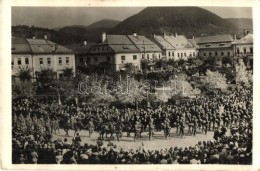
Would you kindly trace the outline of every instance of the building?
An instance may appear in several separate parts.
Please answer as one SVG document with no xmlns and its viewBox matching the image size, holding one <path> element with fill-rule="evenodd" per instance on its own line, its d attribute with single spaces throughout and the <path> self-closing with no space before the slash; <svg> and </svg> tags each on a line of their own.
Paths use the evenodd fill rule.
<svg viewBox="0 0 260 171">
<path fill-rule="evenodd" d="M 36 39 L 12 38 L 12 74 L 15 75 L 18 73 L 20 68 L 27 68 L 31 70 L 32 77 L 37 77 L 38 73 L 43 69 L 49 68 L 53 69 L 53 71 L 57 73 L 57 78 L 63 77 L 63 70 L 67 68 L 72 68 L 75 76 L 75 57 L 74 52 L 70 50 L 47 39 L 47 36 L 45 36 L 45 39 Z"/>
<path fill-rule="evenodd" d="M 96 44 L 92 45 L 86 55 L 87 65 L 92 65 L 107 66 L 112 71 L 117 71 L 125 69 L 125 64 L 132 63 L 136 68 L 136 70 L 140 70 L 141 66 L 140 67 L 141 59 L 149 59 L 149 60 L 161 58 L 162 56 L 161 49 L 153 42 L 144 36 L 140 36 L 135 33 L 132 35 L 106 35 L 106 33 L 102 33 L 101 38 L 101 43 Z"/>
<path fill-rule="evenodd" d="M 195 41 L 199 48 L 199 56 L 203 58 L 214 57 L 216 57 L 217 61 L 217 64 L 221 66 L 223 57 L 232 57 L 234 53 L 233 52 L 233 44 L 232 44 L 234 40 L 233 39 L 231 36 L 226 34 L 227 35 L 222 35 L 210 36 L 195 38 Z"/>
<path fill-rule="evenodd" d="M 178 35 L 176 32 L 175 35 L 166 35 L 164 32 L 163 36 L 158 36 L 154 35 L 154 39 L 159 45 L 162 49 L 163 51 L 163 55 L 168 59 L 181 60 L 179 59 L 187 60 L 188 58 L 192 58 L 197 56 L 197 50 L 195 46 L 183 35 Z"/>
<path fill-rule="evenodd" d="M 81 67 L 87 67 L 89 60 L 91 56 L 89 55 L 89 51 L 92 46 L 94 45 L 93 43 L 89 43 L 86 41 L 85 41 L 81 44 L 77 44 L 63 45 L 67 48 L 72 50 L 73 52 L 74 50 L 75 56 L 75 69 L 77 73 L 79 69 Z"/>
<path fill-rule="evenodd" d="M 137 34 L 137 33 L 132 34 L 134 35 L 128 35 L 128 37 L 139 50 L 140 50 L 141 54 L 141 59 L 145 59 L 153 61 L 154 60 L 162 58 L 162 51 L 160 47 L 156 44 L 144 36 L 138 35 Z"/>
<path fill-rule="evenodd" d="M 102 33 L 101 39 L 101 43 L 95 44 L 90 48 L 89 52 L 89 56 L 87 59 L 88 64 L 93 65 L 108 65 L 110 70 L 115 71 L 124 70 L 125 68 L 125 64 L 130 63 L 134 65 L 137 69 L 140 69 L 140 51 L 133 43 L 128 37 L 127 35 L 106 35 L 106 33 Z"/>
<path fill-rule="evenodd" d="M 162 50 L 162 56 L 167 59 L 173 59 L 174 57 L 174 53 L 175 49 L 174 46 L 172 46 L 169 42 L 164 39 L 166 35 L 165 33 L 163 36 L 157 35 L 154 34 L 153 37 L 155 41 Z"/>
<path fill-rule="evenodd" d="M 248 69 L 252 69 L 253 65 L 253 34 L 248 33 L 248 34 L 243 37 L 240 39 L 235 39 L 235 41 L 233 43 L 234 50 L 235 56 L 236 57 L 240 59 L 244 58 L 245 65 L 246 65 Z"/>
</svg>

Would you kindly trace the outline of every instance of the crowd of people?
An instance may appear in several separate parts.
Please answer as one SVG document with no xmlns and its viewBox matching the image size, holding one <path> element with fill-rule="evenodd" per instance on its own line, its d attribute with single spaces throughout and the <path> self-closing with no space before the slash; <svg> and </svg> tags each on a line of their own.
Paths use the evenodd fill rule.
<svg viewBox="0 0 260 171">
<path fill-rule="evenodd" d="M 51 164 L 57 163 L 72 164 L 96 164 L 100 163 L 105 164 L 139 164 L 143 163 L 152 164 L 212 164 L 252 164 L 252 88 L 240 87 L 224 93 L 218 93 L 210 95 L 198 97 L 195 100 L 186 102 L 182 104 L 148 107 L 150 108 L 128 109 L 130 108 L 118 109 L 114 107 L 102 107 L 80 106 L 69 104 L 58 105 L 51 99 L 25 99 L 25 98 L 13 100 L 13 107 L 12 111 L 13 115 L 13 140 L 13 153 L 12 157 L 13 163 L 28 163 Z M 106 147 L 101 139 L 97 141 L 97 145 L 90 145 L 81 141 L 80 135 L 76 129 L 73 140 L 71 143 L 67 138 L 54 140 L 51 134 L 59 133 L 59 129 L 66 125 L 82 125 L 82 128 L 91 129 L 98 131 L 100 127 L 103 123 L 117 123 L 121 122 L 130 124 L 130 129 L 140 132 L 148 131 L 150 141 L 154 131 L 166 131 L 171 132 L 170 129 L 176 127 L 176 134 L 182 138 L 187 134 L 195 136 L 198 129 L 203 131 L 204 135 L 209 131 L 214 131 L 214 140 L 205 142 L 198 142 L 196 146 L 184 148 L 173 147 L 168 149 L 156 150 L 147 149 L 142 145 L 139 150 L 118 147 L 110 141 Z M 230 129 L 231 135 L 226 135 L 227 129 Z M 188 133 L 184 131 L 188 129 Z"/>
</svg>

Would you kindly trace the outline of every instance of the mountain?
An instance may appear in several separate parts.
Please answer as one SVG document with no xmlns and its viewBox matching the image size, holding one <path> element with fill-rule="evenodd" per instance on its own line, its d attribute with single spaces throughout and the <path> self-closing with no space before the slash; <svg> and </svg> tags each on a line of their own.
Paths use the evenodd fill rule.
<svg viewBox="0 0 260 171">
<path fill-rule="evenodd" d="M 232 23 L 237 27 L 242 30 L 244 29 L 249 30 L 252 32 L 253 30 L 253 20 L 249 18 L 227 18 L 226 20 Z"/>
<path fill-rule="evenodd" d="M 86 27 L 90 29 L 93 28 L 112 28 L 114 27 L 122 21 L 120 21 L 107 19 L 103 19 L 103 20 L 98 21 L 91 24 Z"/>
<path fill-rule="evenodd" d="M 116 26 L 120 21 L 105 19 L 98 21 L 91 24 L 87 26 L 81 25 L 76 25 L 64 27 L 58 30 L 59 33 L 67 34 L 76 36 L 80 36 L 81 38 L 82 39 L 92 43 L 100 41 L 100 37 L 102 32 L 107 32 L 112 28 Z"/>
<path fill-rule="evenodd" d="M 209 35 L 229 33 L 231 34 L 239 30 L 234 24 L 220 17 L 213 13 L 201 8 L 197 7 L 148 7 L 140 12 L 128 18 L 120 23 L 111 30 L 110 33 L 115 34 L 131 34 L 134 32 L 145 35 L 160 34 L 165 33 L 175 33 L 184 34 L 189 37 L 193 36 Z"/>
<path fill-rule="evenodd" d="M 107 28 L 89 28 L 91 29 L 86 28 L 70 26 L 66 27 L 64 27 L 58 31 L 59 33 L 63 34 L 72 35 L 76 37 L 80 36 L 81 38 L 81 40 L 86 41 L 90 43 L 92 43 L 100 41 L 100 39 L 102 32 L 107 32 L 111 29 Z"/>
<path fill-rule="evenodd" d="M 51 29 L 44 28 L 31 26 L 21 25 L 17 25 L 19 26 L 12 26 L 12 36 L 14 37 L 31 38 L 34 36 L 39 39 L 44 37 L 45 34 L 47 34 L 48 40 L 50 40 L 56 43 L 63 44 L 72 44 L 85 41 L 79 35 L 59 32 Z"/>
</svg>

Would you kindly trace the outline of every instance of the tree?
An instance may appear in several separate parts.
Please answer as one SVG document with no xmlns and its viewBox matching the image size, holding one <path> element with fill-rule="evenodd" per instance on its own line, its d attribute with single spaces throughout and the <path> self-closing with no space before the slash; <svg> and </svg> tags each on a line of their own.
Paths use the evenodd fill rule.
<svg viewBox="0 0 260 171">
<path fill-rule="evenodd" d="M 32 82 L 26 80 L 22 81 L 18 81 L 12 80 L 12 96 L 13 98 L 20 97 L 32 97 L 36 94 L 36 90 L 35 87 Z"/>
<path fill-rule="evenodd" d="M 236 83 L 243 83 L 247 85 L 249 84 L 249 79 L 250 75 L 248 73 L 246 69 L 246 67 L 243 61 L 244 60 L 239 60 L 238 65 L 237 63 L 235 67 L 236 71 Z"/>
<path fill-rule="evenodd" d="M 68 78 L 72 78 L 74 74 L 73 72 L 73 68 L 65 67 L 67 68 L 63 69 L 63 71 L 64 77 Z"/>
<path fill-rule="evenodd" d="M 133 74 L 136 72 L 136 67 L 131 63 L 126 63 L 125 66 L 125 73 L 128 74 L 132 75 Z"/>
<path fill-rule="evenodd" d="M 27 81 L 25 80 L 29 81 L 31 80 L 29 79 L 33 78 L 31 76 L 31 72 L 32 72 L 30 68 L 26 67 L 20 67 L 17 74 L 18 78 L 20 78 L 21 81 Z"/>
<path fill-rule="evenodd" d="M 148 62 L 149 64 L 148 60 L 144 59 L 142 60 L 141 61 L 141 68 L 143 71 L 147 71 L 149 68 Z"/>
<path fill-rule="evenodd" d="M 41 71 L 37 73 L 38 76 L 37 81 L 44 85 L 47 85 L 51 82 L 56 78 L 56 72 L 52 71 L 54 70 L 50 68 L 45 68 L 47 69 L 42 69 Z"/>
<path fill-rule="evenodd" d="M 217 72 L 219 71 L 213 72 L 209 70 L 207 70 L 206 73 L 205 79 L 201 81 L 205 84 L 204 85 L 212 89 L 219 89 L 223 90 L 227 88 L 227 80 L 221 73 Z"/>
<path fill-rule="evenodd" d="M 188 76 L 184 74 L 177 74 L 179 75 L 175 77 L 176 78 L 170 80 L 171 84 L 172 91 L 171 92 L 174 96 L 177 95 L 182 97 L 186 96 L 190 97 L 191 96 L 200 94 L 200 90 L 196 88 L 193 88 L 191 84 L 188 81 Z"/>
</svg>

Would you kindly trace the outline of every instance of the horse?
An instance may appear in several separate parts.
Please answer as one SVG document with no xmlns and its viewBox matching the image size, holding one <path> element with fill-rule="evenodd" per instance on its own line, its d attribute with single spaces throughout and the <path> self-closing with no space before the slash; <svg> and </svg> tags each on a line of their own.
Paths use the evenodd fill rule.
<svg viewBox="0 0 260 171">
<path fill-rule="evenodd" d="M 127 132 L 127 137 L 129 137 L 132 131 L 134 134 L 135 130 L 134 132 L 134 126 L 129 122 L 124 122 L 124 126 L 123 131 Z"/>
<path fill-rule="evenodd" d="M 99 137 L 103 140 L 104 138 L 104 134 L 106 134 L 106 138 L 107 138 L 107 134 L 110 133 L 109 125 L 106 123 L 101 123 L 99 126 Z"/>
<path fill-rule="evenodd" d="M 122 122 L 118 122 L 113 126 L 112 124 L 111 127 L 112 125 L 111 130 L 111 136 L 112 138 L 114 133 L 115 133 L 118 141 L 120 141 L 122 138 L 124 124 Z"/>
<path fill-rule="evenodd" d="M 113 139 L 113 135 L 115 134 L 117 138 L 118 142 L 119 141 L 121 140 L 123 131 L 124 125 L 122 122 L 118 122 L 114 124 L 115 123 L 110 122 L 108 123 L 103 123 L 99 126 L 100 138 L 101 139 L 103 140 L 104 138 L 104 134 L 106 134 L 106 139 L 107 137 L 107 135 L 110 134 L 109 140 Z"/>
</svg>

